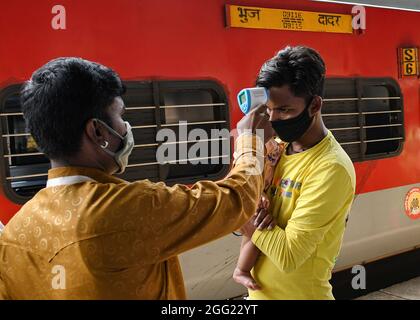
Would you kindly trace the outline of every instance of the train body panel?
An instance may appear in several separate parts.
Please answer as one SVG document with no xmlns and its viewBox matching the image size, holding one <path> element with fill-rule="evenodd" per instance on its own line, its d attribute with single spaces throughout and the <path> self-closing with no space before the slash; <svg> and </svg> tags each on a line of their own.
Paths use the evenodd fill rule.
<svg viewBox="0 0 420 320">
<path fill-rule="evenodd" d="M 366 193 L 358 195 L 355 200 L 351 211 L 343 241 L 341 252 L 333 271 L 334 272 L 351 268 L 355 265 L 360 265 L 417 248 L 420 243 L 420 221 L 415 222 L 410 220 L 401 210 L 401 203 L 395 199 L 404 198 L 407 192 L 416 185 L 411 185 Z M 241 238 L 231 235 L 205 246 L 193 250 L 182 255 L 181 260 L 189 296 L 199 299 L 211 299 L 215 297 L 224 298 L 239 296 L 246 293 L 243 287 L 236 284 L 231 278 L 238 256 L 238 250 Z"/>
</svg>

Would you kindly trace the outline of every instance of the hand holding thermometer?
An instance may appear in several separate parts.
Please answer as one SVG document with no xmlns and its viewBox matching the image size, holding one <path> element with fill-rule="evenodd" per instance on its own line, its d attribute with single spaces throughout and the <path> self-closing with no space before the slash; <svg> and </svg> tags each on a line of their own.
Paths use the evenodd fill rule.
<svg viewBox="0 0 420 320">
<path fill-rule="evenodd" d="M 255 87 L 253 88 L 246 88 L 241 90 L 238 94 L 237 98 L 241 111 L 245 114 L 249 113 L 252 109 L 262 104 L 267 103 L 269 97 L 269 93 L 267 89 L 263 87 Z"/>
</svg>

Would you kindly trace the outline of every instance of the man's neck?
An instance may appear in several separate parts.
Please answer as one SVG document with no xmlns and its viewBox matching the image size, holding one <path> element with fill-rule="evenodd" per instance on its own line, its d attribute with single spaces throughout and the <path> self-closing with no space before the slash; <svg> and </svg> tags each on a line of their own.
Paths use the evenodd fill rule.
<svg viewBox="0 0 420 320">
<path fill-rule="evenodd" d="M 73 157 L 65 160 L 62 159 L 58 160 L 52 160 L 51 158 L 51 168 L 64 167 L 86 167 L 98 169 L 104 171 L 106 170 L 98 163 L 97 163 L 90 161 L 84 161 L 84 159 L 81 159 L 77 157 Z"/>
<path fill-rule="evenodd" d="M 322 119 L 316 119 L 314 123 L 310 127 L 300 139 L 293 142 L 288 145 L 287 154 L 292 154 L 299 153 L 311 148 L 317 144 L 328 134 L 328 130 L 323 123 Z"/>
</svg>

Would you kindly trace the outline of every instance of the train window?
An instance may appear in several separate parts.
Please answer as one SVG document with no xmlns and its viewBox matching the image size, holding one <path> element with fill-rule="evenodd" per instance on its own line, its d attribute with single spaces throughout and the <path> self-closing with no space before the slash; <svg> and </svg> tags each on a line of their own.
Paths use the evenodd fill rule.
<svg viewBox="0 0 420 320">
<path fill-rule="evenodd" d="M 225 148 L 227 142 L 230 147 L 229 137 L 211 138 L 212 129 L 220 130 L 225 129 L 230 130 L 229 113 L 226 95 L 221 87 L 213 81 L 125 81 L 127 91 L 123 98 L 126 106 L 125 120 L 129 121 L 133 130 L 135 145 L 126 170 L 120 177 L 129 181 L 148 179 L 155 181 L 164 181 L 170 184 L 179 182 L 192 183 L 201 179 L 218 179 L 224 176 L 229 168 L 229 161 L 222 161 L 230 158 L 230 150 Z M 0 130 L 2 137 L 0 148 L 0 154 L 3 164 L 0 174 L 4 191 L 9 198 L 18 203 L 24 203 L 46 184 L 47 172 L 50 167 L 48 159 L 37 149 L 35 141 L 26 131 L 19 102 L 20 85 L 14 85 L 6 88 L 0 92 Z M 188 152 L 199 140 L 188 136 L 191 131 L 199 128 L 212 139 L 199 143 L 206 143 L 209 149 L 214 148 L 215 142 L 220 151 L 216 157 L 207 154 L 197 154 L 202 163 L 193 163 L 190 158 L 182 159 L 179 146 L 183 144 Z M 163 143 L 171 143 L 176 145 L 176 160 L 165 164 L 157 163 L 156 152 Z M 169 142 L 156 141 L 157 131 L 164 128 L 172 128 L 177 140 Z M 183 121 L 188 121 L 183 134 L 181 128 Z M 221 161 L 205 161 L 217 157 Z"/>
<path fill-rule="evenodd" d="M 325 123 L 349 155 L 353 161 L 360 161 L 383 158 L 398 155 L 402 150 L 404 139 L 403 104 L 403 100 L 398 83 L 390 78 L 327 78 L 325 85 L 324 104 L 322 114 Z"/>
<path fill-rule="evenodd" d="M 39 189 L 45 186 L 47 175 L 46 173 L 50 166 L 47 158 L 37 150 L 36 144 L 30 134 L 26 133 L 25 126 L 20 106 L 19 97 L 20 85 L 13 85 L 1 91 L 0 96 L 0 122 L 2 143 L 0 145 L 0 154 L 3 165 L 0 171 L 3 189 L 7 196 L 18 202 L 22 202 L 23 199 L 28 198 L 35 194 Z"/>
<path fill-rule="evenodd" d="M 230 129 L 229 115 L 226 95 L 217 83 L 210 81 L 160 81 L 158 82 L 126 82 L 127 92 L 124 98 L 126 109 L 125 118 L 132 126 L 136 144 L 130 159 L 124 178 L 130 181 L 147 178 L 153 181 L 164 181 L 169 184 L 178 182 L 192 183 L 200 179 L 218 179 L 225 175 L 229 168 L 229 164 L 223 159 L 229 159 L 230 151 L 222 146 L 227 142 L 225 137 L 212 138 L 212 130 Z M 184 147 L 188 155 L 190 148 L 197 144 L 198 139 L 190 136 L 190 132 L 195 129 L 202 129 L 209 138 L 206 142 L 208 151 L 213 148 L 217 142 L 220 153 L 214 156 L 207 154 L 187 158 L 179 151 Z M 157 149 L 164 143 L 176 145 L 176 160 L 167 164 L 158 164 L 156 158 Z M 156 134 L 159 129 L 172 129 L 175 135 L 175 142 L 156 141 Z M 191 158 L 203 160 L 198 164 L 191 163 Z M 183 131 L 182 124 L 185 120 L 188 124 Z M 215 156 L 219 160 L 214 161 Z"/>
</svg>

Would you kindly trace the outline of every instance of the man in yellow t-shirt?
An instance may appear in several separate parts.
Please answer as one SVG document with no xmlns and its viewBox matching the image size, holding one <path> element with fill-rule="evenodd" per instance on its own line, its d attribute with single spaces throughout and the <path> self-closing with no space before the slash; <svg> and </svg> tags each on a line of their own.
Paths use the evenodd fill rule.
<svg viewBox="0 0 420 320">
<path fill-rule="evenodd" d="M 252 237 L 252 241 L 262 253 L 252 271 L 252 275 L 262 290 L 249 291 L 249 299 L 334 299 L 330 282 L 331 272 L 340 249 L 346 220 L 355 192 L 355 172 L 351 160 L 324 124 L 321 117 L 322 99 L 325 74 L 325 65 L 319 53 L 311 48 L 300 47 L 287 47 L 263 65 L 257 79 L 257 85 L 268 88 L 270 98 L 266 106 L 273 128 L 281 140 L 286 143 L 284 150 L 275 172 L 272 184 L 269 190 L 270 210 L 277 220 L 277 226 L 272 230 L 258 230 L 249 222 L 241 229 L 245 236 Z"/>
</svg>

